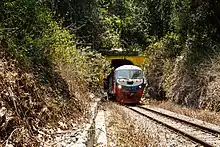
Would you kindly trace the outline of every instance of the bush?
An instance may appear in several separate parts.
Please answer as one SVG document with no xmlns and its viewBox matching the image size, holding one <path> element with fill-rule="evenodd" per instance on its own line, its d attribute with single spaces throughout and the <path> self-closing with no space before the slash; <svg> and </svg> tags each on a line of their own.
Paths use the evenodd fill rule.
<svg viewBox="0 0 220 147">
<path fill-rule="evenodd" d="M 100 54 L 93 52 L 77 51 L 75 45 L 75 35 L 69 33 L 69 31 L 61 27 L 60 23 L 55 21 L 49 9 L 45 6 L 43 2 L 32 0 L 17 0 L 19 1 L 5 2 L 3 4 L 0 20 L 0 49 L 1 57 L 0 64 L 1 68 L 0 75 L 1 82 L 0 86 L 2 99 L 0 101 L 1 109 L 4 113 L 0 116 L 1 133 L 0 138 L 0 144 L 13 144 L 13 146 L 35 144 L 38 146 L 40 141 L 36 137 L 42 130 L 45 134 L 45 128 L 51 128 L 56 129 L 60 126 L 60 122 L 67 124 L 67 128 L 71 128 L 73 123 L 82 122 L 82 117 L 87 118 L 89 105 L 90 100 L 89 94 L 94 91 L 98 93 L 101 91 L 102 78 L 101 73 L 107 68 L 108 64 Z"/>
</svg>

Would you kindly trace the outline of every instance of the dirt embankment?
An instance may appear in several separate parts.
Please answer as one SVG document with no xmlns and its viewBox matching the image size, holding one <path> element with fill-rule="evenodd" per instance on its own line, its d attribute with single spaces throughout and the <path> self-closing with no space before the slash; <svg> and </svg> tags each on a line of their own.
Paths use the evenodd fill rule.
<svg viewBox="0 0 220 147">
<path fill-rule="evenodd" d="M 146 65 L 147 69 L 147 77 L 149 81 L 149 92 L 151 96 L 156 99 L 168 99 L 180 105 L 189 107 L 193 108 L 208 109 L 214 111 L 220 111 L 220 93 L 219 84 L 220 80 L 219 75 L 220 59 L 218 53 L 213 56 L 201 55 L 197 55 L 196 53 L 188 51 L 184 51 L 172 57 L 168 57 L 169 53 L 168 51 L 169 46 L 164 45 L 164 42 L 159 42 L 163 45 L 154 45 L 147 51 L 149 52 L 148 57 L 149 59 Z"/>
<path fill-rule="evenodd" d="M 1 97 L 0 102 L 0 144 L 4 145 L 9 144 L 16 146 L 27 146 L 31 144 L 33 146 L 38 146 L 40 141 L 36 137 L 40 132 L 48 133 L 43 131 L 46 128 L 52 129 L 58 127 L 64 129 L 71 128 L 73 123 L 83 122 L 82 117 L 86 116 L 88 100 L 87 98 L 88 92 L 85 88 L 80 88 L 77 84 L 77 77 L 72 76 L 75 75 L 63 66 L 62 68 L 45 68 L 47 67 L 29 68 L 25 67 L 13 57 L 8 54 L 6 49 L 1 48 L 0 53 L 0 93 Z M 67 78 L 67 73 L 71 75 L 71 80 Z M 62 128 L 59 124 L 65 124 L 66 128 Z"/>
</svg>

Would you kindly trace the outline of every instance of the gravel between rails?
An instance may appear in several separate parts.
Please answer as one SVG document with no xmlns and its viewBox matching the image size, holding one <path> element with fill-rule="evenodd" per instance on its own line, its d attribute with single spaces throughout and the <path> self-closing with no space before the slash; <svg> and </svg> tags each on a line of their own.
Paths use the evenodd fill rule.
<svg viewBox="0 0 220 147">
<path fill-rule="evenodd" d="M 146 146 L 171 147 L 194 147 L 199 147 L 200 145 L 195 143 L 188 139 L 180 135 L 157 123 L 131 110 L 123 106 L 115 104 L 111 104 L 115 107 L 117 107 L 118 111 L 125 112 L 128 116 L 128 117 L 124 119 L 129 119 L 129 121 L 131 121 L 136 132 L 139 132 L 140 134 L 144 134 L 148 136 L 150 138 L 154 140 L 156 140 L 155 143 L 155 144 L 151 142 L 146 142 Z"/>
<path fill-rule="evenodd" d="M 196 136 L 196 140 L 194 141 L 198 142 L 198 141 L 206 146 L 220 146 L 220 138 L 212 133 L 213 132 L 208 132 L 203 130 L 204 128 L 201 129 L 185 122 L 180 121 L 172 118 L 172 119 L 166 116 L 164 116 L 159 113 L 159 114 L 152 111 L 149 111 L 149 109 L 146 109 L 146 110 L 140 107 L 129 107 L 129 108 L 144 114 L 152 118 L 157 120 L 162 123 L 167 124 L 167 125 L 172 127 L 172 129 L 175 128 L 175 130 L 180 130 L 180 132 L 183 132 L 183 136 L 185 136 L 187 133 L 190 137 L 190 139 L 192 139 L 191 137 L 193 137 L 194 140 Z M 152 110 L 151 108 L 150 110 Z"/>
<path fill-rule="evenodd" d="M 139 126 L 138 129 L 144 131 L 144 132 L 149 134 L 153 136 L 151 137 L 155 137 L 161 142 L 161 146 L 165 145 L 165 146 L 169 147 L 173 146 L 178 147 L 192 147 L 196 146 L 196 147 L 200 146 L 199 144 L 195 143 L 179 134 L 175 132 L 174 132 L 167 128 L 157 123 L 156 123 L 150 119 L 149 119 L 134 112 L 133 111 L 123 107 L 124 110 L 128 112 L 132 120 L 135 122 L 136 126 Z"/>
<path fill-rule="evenodd" d="M 145 134 L 141 132 L 137 129 L 136 128 L 134 124 L 130 119 L 130 117 L 128 114 L 115 104 L 110 102 L 108 102 L 104 104 L 106 117 L 106 122 L 108 142 L 108 146 L 111 147 L 143 147 L 150 146 L 155 147 L 159 146 L 159 141 L 158 143 L 157 139 L 149 137 L 149 136 L 146 132 Z"/>
<path fill-rule="evenodd" d="M 176 113 L 170 111 L 162 108 L 153 107 L 146 105 L 145 105 L 142 107 L 152 109 L 158 111 L 158 112 L 162 112 L 162 113 L 170 115 L 184 120 L 194 123 L 207 127 L 211 128 L 212 129 L 216 130 L 220 132 L 220 125 L 217 125 L 210 123 L 200 120 L 190 117 Z"/>
</svg>

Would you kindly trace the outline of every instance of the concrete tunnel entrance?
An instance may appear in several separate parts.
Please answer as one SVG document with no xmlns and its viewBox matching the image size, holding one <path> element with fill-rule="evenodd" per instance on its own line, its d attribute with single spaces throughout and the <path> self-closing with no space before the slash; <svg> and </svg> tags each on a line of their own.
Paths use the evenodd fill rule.
<svg viewBox="0 0 220 147">
<path fill-rule="evenodd" d="M 112 59 L 111 62 L 111 66 L 113 69 L 111 73 L 106 77 L 108 78 L 104 80 L 104 89 L 110 96 L 112 89 L 113 91 L 113 80 L 114 70 L 119 67 L 123 65 L 134 65 L 133 62 L 129 61 L 131 60 L 123 59 Z"/>
</svg>

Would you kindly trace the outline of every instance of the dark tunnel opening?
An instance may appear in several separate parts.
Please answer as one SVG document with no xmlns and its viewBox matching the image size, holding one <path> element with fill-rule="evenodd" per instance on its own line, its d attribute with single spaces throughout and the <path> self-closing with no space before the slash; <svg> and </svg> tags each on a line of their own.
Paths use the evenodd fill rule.
<svg viewBox="0 0 220 147">
<path fill-rule="evenodd" d="M 111 62 L 111 67 L 113 67 L 115 69 L 123 65 L 134 65 L 131 61 L 124 59 L 113 59 Z"/>
</svg>

